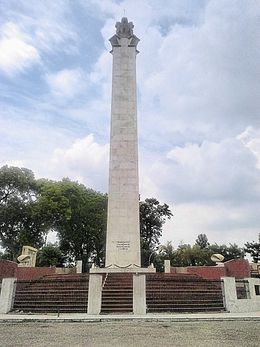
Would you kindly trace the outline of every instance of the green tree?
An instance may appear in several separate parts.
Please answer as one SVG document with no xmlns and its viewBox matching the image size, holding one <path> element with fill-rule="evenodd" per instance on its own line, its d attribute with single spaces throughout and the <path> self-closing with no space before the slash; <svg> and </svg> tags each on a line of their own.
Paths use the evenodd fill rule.
<svg viewBox="0 0 260 347">
<path fill-rule="evenodd" d="M 158 249 L 158 253 L 155 255 L 153 260 L 154 266 L 155 266 L 157 271 L 162 272 L 164 271 L 164 260 L 170 260 L 171 267 L 172 266 L 176 266 L 176 261 L 175 263 L 176 255 L 176 251 L 173 246 L 171 241 L 167 241 L 165 245 L 160 245 Z"/>
<path fill-rule="evenodd" d="M 249 242 L 245 243 L 245 246 L 244 251 L 249 254 L 250 254 L 253 259 L 253 262 L 256 263 L 260 262 L 260 239 L 259 242 Z"/>
<path fill-rule="evenodd" d="M 195 244 L 196 245 L 197 245 L 202 249 L 204 249 L 208 247 L 209 245 L 208 239 L 206 235 L 207 234 L 199 234 L 197 237 Z"/>
<path fill-rule="evenodd" d="M 22 168 L 3 166 L 0 170 L 0 238 L 2 247 L 3 247 L 11 260 L 15 260 L 21 251 L 22 246 L 26 244 L 38 248 L 42 246 L 44 242 L 44 238 L 48 230 L 48 222 L 43 214 L 39 214 L 37 199 L 39 194 L 37 182 L 32 171 L 26 168 Z"/>
<path fill-rule="evenodd" d="M 224 261 L 232 260 L 233 259 L 244 258 L 245 254 L 245 250 L 244 252 L 243 248 L 238 247 L 238 245 L 229 243 L 229 246 L 222 244 L 224 245 L 219 245 L 215 243 L 216 244 L 210 244 L 210 246 L 208 247 L 210 254 L 210 256 L 215 253 L 220 254 L 224 256 Z"/>
<path fill-rule="evenodd" d="M 41 183 L 41 190 L 40 205 L 42 209 L 47 210 L 52 220 L 52 227 L 57 233 L 60 244 L 60 249 L 69 256 L 72 261 L 77 260 L 82 260 L 86 262 L 91 260 L 99 264 L 103 261 L 105 237 L 107 196 L 91 189 L 87 189 L 84 185 L 71 181 L 68 179 L 63 179 L 62 181 L 56 182 L 43 180 Z"/>
<path fill-rule="evenodd" d="M 163 257 L 165 259 L 170 260 L 171 264 L 172 265 L 173 265 L 176 254 L 176 252 L 172 244 L 172 241 L 167 241 L 165 245 L 160 245 L 159 248 L 159 255 Z"/>
<path fill-rule="evenodd" d="M 60 267 L 64 266 L 64 264 L 66 260 L 66 256 L 65 256 L 57 245 L 58 244 L 53 244 L 49 243 L 38 251 L 37 256 L 36 266 L 42 267 L 46 267 L 53 266 Z"/>
<path fill-rule="evenodd" d="M 1 251 L 0 252 L 0 260 L 10 260 L 10 259 L 9 255 Z"/>
<path fill-rule="evenodd" d="M 173 215 L 167 204 L 161 204 L 157 199 L 153 198 L 148 198 L 140 202 L 140 221 L 141 243 L 141 250 L 142 266 L 148 266 L 153 254 L 155 255 L 155 253 L 158 248 L 159 244 L 159 240 L 162 234 L 162 229 L 164 222 L 165 224 L 166 219 L 170 219 Z"/>
<path fill-rule="evenodd" d="M 170 241 L 165 244 L 167 245 L 162 245 L 159 247 L 160 251 L 156 260 L 160 265 L 163 263 L 164 259 L 169 259 L 171 263 L 171 266 L 193 266 L 216 265 L 211 259 L 212 254 L 219 253 L 223 255 L 225 259 L 225 261 L 244 257 L 244 251 L 235 244 L 229 244 L 229 246 L 224 245 L 212 244 L 209 243 L 206 234 L 199 234 L 194 245 L 186 244 L 180 244 L 175 251 Z"/>
<path fill-rule="evenodd" d="M 175 261 L 175 265 L 180 266 L 199 266 L 206 265 L 210 262 L 210 258 L 208 250 L 206 248 L 202 249 L 201 247 L 196 244 L 192 246 L 189 244 L 182 244 L 178 246 L 176 253 Z"/>
</svg>

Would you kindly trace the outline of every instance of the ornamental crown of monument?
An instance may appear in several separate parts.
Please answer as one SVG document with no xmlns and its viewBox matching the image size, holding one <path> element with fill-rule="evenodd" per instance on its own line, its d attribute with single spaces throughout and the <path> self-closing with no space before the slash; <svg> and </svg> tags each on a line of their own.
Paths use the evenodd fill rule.
<svg viewBox="0 0 260 347">
<path fill-rule="evenodd" d="M 128 22 L 128 19 L 125 17 L 124 16 L 121 20 L 121 22 L 117 22 L 115 26 L 117 30 L 116 31 L 117 36 L 118 36 L 121 38 L 131 38 L 129 37 L 133 36 L 133 30 L 134 26 L 132 22 Z"/>
<path fill-rule="evenodd" d="M 122 17 L 121 22 L 116 22 L 116 34 L 112 37 L 109 40 L 113 48 L 114 47 L 119 47 L 121 46 L 120 41 L 120 39 L 130 39 L 130 41 L 128 45 L 130 47 L 136 47 L 138 43 L 140 40 L 133 34 L 133 30 L 134 26 L 132 22 L 128 22 L 128 20 L 126 17 Z"/>
</svg>

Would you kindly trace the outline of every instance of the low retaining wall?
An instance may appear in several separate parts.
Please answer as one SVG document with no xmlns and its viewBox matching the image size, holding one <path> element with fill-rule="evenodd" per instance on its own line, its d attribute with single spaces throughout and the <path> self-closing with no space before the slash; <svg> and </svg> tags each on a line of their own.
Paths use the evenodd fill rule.
<svg viewBox="0 0 260 347">
<path fill-rule="evenodd" d="M 20 280 L 35 280 L 47 275 L 52 275 L 56 273 L 56 268 L 54 267 L 18 267 L 17 274 L 17 279 Z"/>
<path fill-rule="evenodd" d="M 205 279 L 216 280 L 226 275 L 225 272 L 225 268 L 221 266 L 197 266 L 195 267 L 188 267 L 187 269 L 187 273 L 198 275 Z"/>
<path fill-rule="evenodd" d="M 7 278 L 9 278 L 16 277 L 17 273 L 17 269 L 18 267 L 17 263 L 11 261 L 5 260 L 0 260 L 0 279 Z"/>
<path fill-rule="evenodd" d="M 260 279 L 256 278 L 248 278 L 241 281 L 236 281 L 236 279 L 232 277 L 222 277 L 223 288 L 223 292 L 224 300 L 225 307 L 228 312 L 255 312 L 260 311 Z M 237 286 L 239 282 L 244 285 L 244 290 L 245 296 L 242 298 L 237 298 L 239 297 L 238 293 Z"/>
<path fill-rule="evenodd" d="M 47 267 L 19 267 L 17 263 L 11 261 L 5 260 L 0 260 L 0 281 L 4 278 L 11 278 L 15 277 L 19 280 L 35 280 L 47 275 L 60 274 L 72 274 L 76 273 L 76 267 L 70 268 Z"/>
<path fill-rule="evenodd" d="M 177 267 L 171 267 L 171 273 L 188 273 L 192 274 L 197 275 L 203 278 L 213 280 L 217 280 L 223 277 L 234 277 L 238 279 L 246 278 L 250 277 L 250 265 L 248 260 L 242 259 L 234 259 L 225 262 L 219 266 L 199 266 Z"/>
</svg>

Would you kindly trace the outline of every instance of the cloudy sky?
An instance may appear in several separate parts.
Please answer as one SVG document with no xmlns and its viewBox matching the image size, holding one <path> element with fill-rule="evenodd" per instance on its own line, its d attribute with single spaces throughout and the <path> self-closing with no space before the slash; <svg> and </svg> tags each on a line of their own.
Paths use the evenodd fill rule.
<svg viewBox="0 0 260 347">
<path fill-rule="evenodd" d="M 115 23 L 125 14 L 135 24 L 134 32 L 140 39 L 137 63 L 140 187 L 141 198 L 155 197 L 171 206 L 174 217 L 165 227 L 162 242 L 172 240 L 175 247 L 181 242 L 194 242 L 198 233 L 207 233 L 210 242 L 226 243 L 235 242 L 242 246 L 245 241 L 257 240 L 260 229 L 260 160 L 259 69 L 260 53 L 258 28 L 260 12 L 260 0 L 73 0 L 45 0 L 41 1 L 25 0 L 0 0 L 0 166 L 7 164 L 31 168 L 37 176 L 58 179 L 69 177 L 102 192 L 107 192 L 112 57 L 108 40 L 115 32 Z"/>
</svg>

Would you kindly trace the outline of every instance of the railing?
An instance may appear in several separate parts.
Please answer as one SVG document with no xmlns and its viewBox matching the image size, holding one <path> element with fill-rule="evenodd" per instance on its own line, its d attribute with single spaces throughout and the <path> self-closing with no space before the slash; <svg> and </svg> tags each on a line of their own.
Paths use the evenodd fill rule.
<svg viewBox="0 0 260 347">
<path fill-rule="evenodd" d="M 249 284 L 247 280 L 237 280 L 235 281 L 236 285 L 236 289 L 237 299 L 250 299 L 250 295 Z"/>
</svg>

